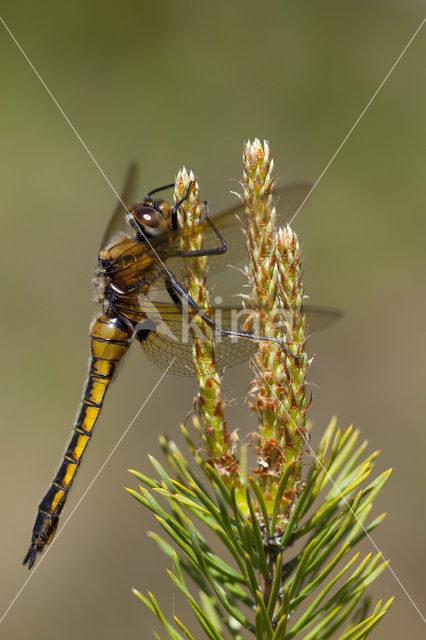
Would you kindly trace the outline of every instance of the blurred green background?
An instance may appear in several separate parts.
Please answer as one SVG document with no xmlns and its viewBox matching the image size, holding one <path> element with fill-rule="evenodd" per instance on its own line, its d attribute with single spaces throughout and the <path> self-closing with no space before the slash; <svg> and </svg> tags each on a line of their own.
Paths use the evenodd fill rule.
<svg viewBox="0 0 426 640">
<path fill-rule="evenodd" d="M 139 161 L 141 172 L 140 193 L 170 181 L 183 163 L 194 170 L 213 211 L 234 202 L 235 180 L 240 179 L 242 142 L 256 136 L 270 140 L 281 182 L 317 178 L 421 21 L 424 7 L 421 1 L 282 2 L 277 0 L 220 2 L 123 1 L 119 3 L 77 0 L 71 3 L 3 1 L 3 17 L 115 187 L 119 188 L 130 158 Z M 423 29 L 413 43 L 294 223 L 303 243 L 306 284 L 312 302 L 335 305 L 346 311 L 343 322 L 311 340 L 314 403 L 310 412 L 314 443 L 334 413 L 344 427 L 354 422 L 373 449 L 382 449 L 376 473 L 392 465 L 394 472 L 375 510 L 389 515 L 373 538 L 412 599 L 424 608 L 425 460 L 425 206 L 424 171 L 426 87 L 424 80 L 425 34 Z M 5 30 L 0 31 L 1 73 L 2 289 L 2 456 L 0 485 L 2 509 L 1 611 L 5 610 L 28 576 L 21 563 L 28 546 L 35 509 L 58 464 L 72 424 L 86 372 L 88 324 L 96 312 L 91 284 L 98 245 L 116 198 Z M 158 434 L 177 435 L 179 423 L 191 408 L 195 381 L 170 377 L 158 389 L 3 621 L 0 636 L 7 639 L 102 638 L 106 640 L 150 637 L 156 623 L 129 590 L 153 591 L 169 613 L 180 601 L 165 573 L 168 563 L 145 534 L 156 526 L 150 516 L 122 488 L 135 485 L 126 468 L 148 470 L 147 452 L 159 455 Z M 104 411 L 62 518 L 64 522 L 160 375 L 134 348 L 109 394 Z M 396 596 L 396 604 L 374 634 L 375 639 L 422 638 L 422 620 L 390 570 L 372 588 L 374 598 Z M 225 375 L 228 397 L 238 399 L 229 412 L 230 424 L 244 434 L 252 425 L 243 397 L 250 377 L 244 364 Z"/>
</svg>

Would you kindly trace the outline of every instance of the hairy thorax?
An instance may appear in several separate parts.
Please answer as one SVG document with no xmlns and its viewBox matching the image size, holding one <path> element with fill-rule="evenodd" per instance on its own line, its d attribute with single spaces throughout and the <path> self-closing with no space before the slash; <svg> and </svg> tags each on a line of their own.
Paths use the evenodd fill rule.
<svg viewBox="0 0 426 640">
<path fill-rule="evenodd" d="M 116 238 L 110 245 L 100 250 L 94 281 L 97 301 L 102 305 L 105 312 L 109 315 L 119 315 L 132 321 L 138 322 L 143 314 L 140 308 L 140 297 L 147 297 L 152 284 L 158 277 L 162 269 L 161 264 L 156 258 L 149 246 L 135 238 L 123 235 Z"/>
</svg>

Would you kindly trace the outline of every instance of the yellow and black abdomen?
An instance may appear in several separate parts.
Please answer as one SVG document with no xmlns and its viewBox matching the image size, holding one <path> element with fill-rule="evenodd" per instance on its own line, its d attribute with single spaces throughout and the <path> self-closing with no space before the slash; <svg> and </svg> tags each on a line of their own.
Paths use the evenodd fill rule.
<svg viewBox="0 0 426 640">
<path fill-rule="evenodd" d="M 55 533 L 59 517 L 84 452 L 91 437 L 93 428 L 101 410 L 107 389 L 116 371 L 117 366 L 129 347 L 132 337 L 132 330 L 119 318 L 111 318 L 103 314 L 92 324 L 90 337 L 91 357 L 89 367 L 89 373 L 81 406 L 63 461 L 49 489 L 41 501 L 33 530 L 31 546 L 24 560 L 24 564 L 28 563 L 29 569 L 33 566 L 37 553 L 42 551 L 45 545 L 51 541 Z"/>
</svg>

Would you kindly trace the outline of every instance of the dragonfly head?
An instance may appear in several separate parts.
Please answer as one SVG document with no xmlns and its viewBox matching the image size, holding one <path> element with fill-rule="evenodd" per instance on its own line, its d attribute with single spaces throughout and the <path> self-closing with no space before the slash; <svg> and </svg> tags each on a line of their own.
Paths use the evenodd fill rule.
<svg viewBox="0 0 426 640">
<path fill-rule="evenodd" d="M 142 238 L 149 237 L 156 237 L 164 234 L 170 231 L 172 222 L 171 219 L 171 207 L 165 201 L 152 201 L 148 200 L 143 203 L 136 204 L 128 208 L 129 213 L 128 220 L 130 224 Z"/>
</svg>

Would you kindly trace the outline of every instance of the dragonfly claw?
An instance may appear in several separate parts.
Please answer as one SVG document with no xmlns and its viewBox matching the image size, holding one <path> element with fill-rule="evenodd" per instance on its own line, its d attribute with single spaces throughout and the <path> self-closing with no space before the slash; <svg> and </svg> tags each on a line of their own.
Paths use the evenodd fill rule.
<svg viewBox="0 0 426 640">
<path fill-rule="evenodd" d="M 37 557 L 37 554 L 42 552 L 46 544 L 46 540 L 38 535 L 33 535 L 30 547 L 23 561 L 23 565 L 28 564 L 28 569 L 31 569 L 34 565 L 35 561 Z"/>
<path fill-rule="evenodd" d="M 32 543 L 23 561 L 23 565 L 29 564 L 28 565 L 28 569 L 30 570 L 33 566 L 35 562 L 37 554 L 37 552 L 41 550 L 36 543 Z"/>
<path fill-rule="evenodd" d="M 285 353 L 296 360 L 300 360 L 301 358 L 301 356 L 295 354 L 288 349 L 280 340 L 276 339 L 277 344 L 278 344 Z"/>
</svg>

